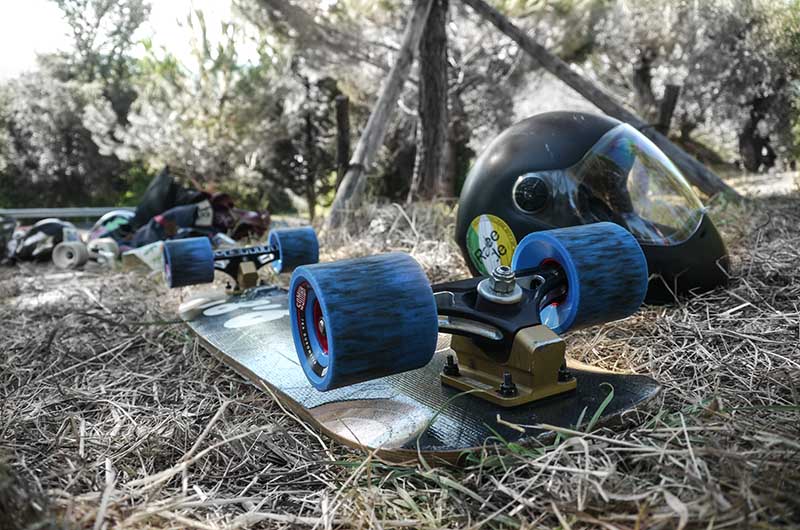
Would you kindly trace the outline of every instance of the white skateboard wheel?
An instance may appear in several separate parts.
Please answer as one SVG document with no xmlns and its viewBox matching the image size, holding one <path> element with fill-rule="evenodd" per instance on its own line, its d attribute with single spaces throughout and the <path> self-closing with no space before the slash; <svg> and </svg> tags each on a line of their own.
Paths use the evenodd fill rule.
<svg viewBox="0 0 800 530">
<path fill-rule="evenodd" d="M 75 269 L 87 264 L 89 257 L 89 253 L 87 248 L 83 243 L 74 241 L 62 242 L 55 247 L 52 254 L 52 259 L 55 265 L 61 269 Z"/>
</svg>

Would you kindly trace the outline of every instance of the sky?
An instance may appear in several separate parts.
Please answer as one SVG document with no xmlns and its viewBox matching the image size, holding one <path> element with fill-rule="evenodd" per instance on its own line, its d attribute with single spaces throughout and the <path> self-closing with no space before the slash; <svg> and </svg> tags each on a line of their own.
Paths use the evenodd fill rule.
<svg viewBox="0 0 800 530">
<path fill-rule="evenodd" d="M 0 80 L 13 77 L 23 72 L 35 69 L 37 53 L 46 53 L 69 49 L 68 25 L 64 21 L 58 8 L 51 0 L 0 0 Z M 138 38 L 151 38 L 155 46 L 164 46 L 183 60 L 188 60 L 190 53 L 190 37 L 189 30 L 178 25 L 192 9 L 200 9 L 204 12 L 211 39 L 222 21 L 229 19 L 231 14 L 230 0 L 153 0 L 149 19 L 139 31 Z"/>
</svg>

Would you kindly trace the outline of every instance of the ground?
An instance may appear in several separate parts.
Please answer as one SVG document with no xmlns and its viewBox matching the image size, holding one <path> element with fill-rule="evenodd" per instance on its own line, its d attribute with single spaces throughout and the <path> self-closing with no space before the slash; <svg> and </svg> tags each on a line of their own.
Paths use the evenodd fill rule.
<svg viewBox="0 0 800 530">
<path fill-rule="evenodd" d="M 715 203 L 711 208 L 733 255 L 733 275 L 729 286 L 666 306 L 648 306 L 631 318 L 573 334 L 568 340 L 570 356 L 605 367 L 649 374 L 664 384 L 660 396 L 628 419 L 621 428 L 561 437 L 548 447 L 491 444 L 460 467 L 431 467 L 425 464 L 391 465 L 322 437 L 207 353 L 175 318 L 176 303 L 189 291 L 168 292 L 155 277 L 129 272 L 107 272 L 97 268 L 65 274 L 37 264 L 0 269 L 0 361 L 0 528 L 238 528 L 242 527 L 389 528 L 399 527 L 642 528 L 768 528 L 800 525 L 800 210 L 796 196 L 761 198 L 741 204 Z M 389 250 L 412 251 L 435 281 L 467 274 L 450 237 L 454 216 L 446 205 L 409 208 L 391 206 L 365 213 L 363 229 L 323 241 L 326 259 Z"/>
</svg>

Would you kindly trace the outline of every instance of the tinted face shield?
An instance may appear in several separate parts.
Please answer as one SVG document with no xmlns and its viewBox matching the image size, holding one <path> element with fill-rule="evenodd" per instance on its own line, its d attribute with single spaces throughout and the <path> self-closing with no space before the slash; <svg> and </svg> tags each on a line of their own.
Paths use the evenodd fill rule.
<svg viewBox="0 0 800 530">
<path fill-rule="evenodd" d="M 557 227 L 605 221 L 614 222 L 626 228 L 643 244 L 666 246 L 682 243 L 692 236 L 702 221 L 704 209 L 698 198 L 675 166 L 652 142 L 631 126 L 623 123 L 605 133 L 578 163 L 566 169 L 530 173 L 520 176 L 514 187 L 514 203 L 521 211 L 534 215 L 538 221 Z"/>
</svg>

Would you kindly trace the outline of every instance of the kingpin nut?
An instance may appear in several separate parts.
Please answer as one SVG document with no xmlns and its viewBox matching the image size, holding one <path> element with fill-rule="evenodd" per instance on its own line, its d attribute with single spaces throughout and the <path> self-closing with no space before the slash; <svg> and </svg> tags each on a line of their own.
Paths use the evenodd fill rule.
<svg viewBox="0 0 800 530">
<path fill-rule="evenodd" d="M 514 271 L 509 266 L 497 266 L 492 272 L 490 279 L 490 284 L 494 292 L 501 295 L 506 295 L 512 293 L 516 285 L 516 280 Z"/>
<path fill-rule="evenodd" d="M 515 272 L 509 266 L 499 266 L 494 269 L 489 277 L 481 281 L 478 286 L 478 293 L 485 299 L 495 303 L 504 304 L 511 304 L 518 303 L 522 298 L 523 294 L 522 290 L 516 282 Z"/>
</svg>

